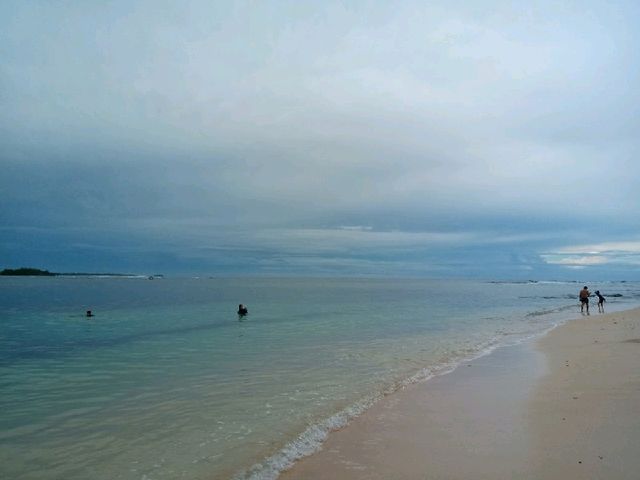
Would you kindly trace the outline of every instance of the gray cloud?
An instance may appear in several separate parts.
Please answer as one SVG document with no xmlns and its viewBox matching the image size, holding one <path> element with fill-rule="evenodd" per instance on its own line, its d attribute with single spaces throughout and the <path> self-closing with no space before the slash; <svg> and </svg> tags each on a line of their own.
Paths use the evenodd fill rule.
<svg viewBox="0 0 640 480">
<path fill-rule="evenodd" d="M 636 185 L 640 170 L 637 162 L 639 97 L 638 8 L 634 3 L 545 2 L 524 8 L 508 2 L 427 4 L 409 1 L 388 5 L 281 2 L 193 2 L 180 5 L 170 2 L 114 2 L 98 6 L 6 1 L 0 8 L 3 60 L 0 66 L 0 145 L 3 249 L 9 262 L 44 259 L 45 246 L 68 250 L 66 264 L 86 264 L 94 251 L 105 265 L 159 266 L 176 271 L 313 271 L 360 272 L 416 270 L 428 274 L 534 271 L 541 275 L 558 274 L 573 261 L 549 256 L 569 245 L 635 239 L 640 206 Z M 583 261 L 590 266 L 611 266 L 612 262 Z M 25 247 L 26 231 L 35 244 Z"/>
</svg>

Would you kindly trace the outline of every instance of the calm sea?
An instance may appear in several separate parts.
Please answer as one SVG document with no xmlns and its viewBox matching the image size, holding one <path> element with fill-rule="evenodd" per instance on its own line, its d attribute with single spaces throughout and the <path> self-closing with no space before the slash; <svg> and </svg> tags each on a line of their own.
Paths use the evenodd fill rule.
<svg viewBox="0 0 640 480">
<path fill-rule="evenodd" d="M 73 277 L 37 278 L 0 277 L 0 477 L 10 479 L 147 479 L 273 478 L 293 460 L 316 449 L 328 432 L 363 411 L 382 394 L 451 369 L 459 362 L 541 333 L 560 322 L 578 315 L 577 294 L 583 283 L 557 282 L 496 282 L 399 279 L 168 279 Z M 603 282 L 587 284 L 608 296 L 607 308 L 620 310 L 640 304 L 639 282 Z M 242 319 L 235 315 L 239 302 L 247 305 L 250 313 Z M 83 315 L 89 308 L 96 314 L 92 319 Z"/>
</svg>

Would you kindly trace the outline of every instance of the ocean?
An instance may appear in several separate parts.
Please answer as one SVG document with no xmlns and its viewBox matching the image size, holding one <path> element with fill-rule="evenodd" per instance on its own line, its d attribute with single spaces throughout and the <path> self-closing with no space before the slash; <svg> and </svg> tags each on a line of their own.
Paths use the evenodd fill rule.
<svg viewBox="0 0 640 480">
<path fill-rule="evenodd" d="M 149 480 L 172 479 L 271 479 L 298 458 L 316 450 L 330 430 L 342 426 L 382 396 L 409 384 L 448 372 L 462 362 L 541 334 L 565 320 L 579 316 L 577 295 L 584 282 L 505 282 L 458 280 L 286 278 L 229 278 L 21 277 L 0 277 L 0 477 L 14 479 L 122 479 Z M 592 292 L 598 288 L 607 298 L 607 312 L 640 305 L 640 282 L 587 282 Z M 249 314 L 241 318 L 235 313 L 240 302 L 248 306 Z M 591 315 L 599 314 L 592 299 Z M 87 319 L 85 310 L 92 310 L 95 316 Z"/>
</svg>

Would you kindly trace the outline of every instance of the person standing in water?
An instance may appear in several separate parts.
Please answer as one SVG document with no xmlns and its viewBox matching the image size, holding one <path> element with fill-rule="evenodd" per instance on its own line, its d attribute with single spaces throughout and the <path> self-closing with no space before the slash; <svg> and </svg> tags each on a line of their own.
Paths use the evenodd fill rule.
<svg viewBox="0 0 640 480">
<path fill-rule="evenodd" d="M 587 286 L 584 286 L 582 290 L 579 293 L 579 297 L 581 304 L 581 313 L 584 313 L 584 309 L 586 304 L 586 311 L 588 316 L 589 314 L 589 299 L 590 293 Z"/>
<path fill-rule="evenodd" d="M 597 295 L 598 299 L 598 309 L 599 313 L 604 313 L 604 302 L 606 301 L 605 297 L 601 294 L 599 290 L 596 290 L 595 293 Z"/>
</svg>

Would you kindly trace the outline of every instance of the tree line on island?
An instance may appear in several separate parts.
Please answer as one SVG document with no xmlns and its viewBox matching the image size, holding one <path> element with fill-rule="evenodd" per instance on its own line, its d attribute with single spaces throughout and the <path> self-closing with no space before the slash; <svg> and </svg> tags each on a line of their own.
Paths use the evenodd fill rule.
<svg viewBox="0 0 640 480">
<path fill-rule="evenodd" d="M 60 273 L 29 267 L 23 267 L 15 269 L 6 268 L 0 272 L 0 275 L 7 276 L 109 276 L 130 277 L 135 275 L 130 274 L 116 273 L 87 273 L 81 272 Z M 163 274 L 152 275 L 155 278 L 162 278 Z"/>
<path fill-rule="evenodd" d="M 34 268 L 30 268 L 22 267 L 23 268 L 11 269 L 5 269 L 0 272 L 0 275 L 19 276 L 54 276 L 58 274 L 50 272 L 47 270 L 42 270 Z"/>
</svg>

